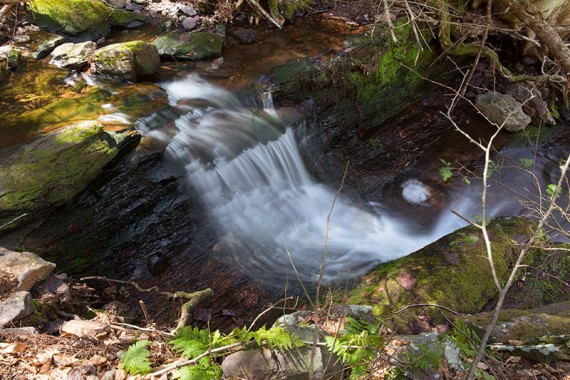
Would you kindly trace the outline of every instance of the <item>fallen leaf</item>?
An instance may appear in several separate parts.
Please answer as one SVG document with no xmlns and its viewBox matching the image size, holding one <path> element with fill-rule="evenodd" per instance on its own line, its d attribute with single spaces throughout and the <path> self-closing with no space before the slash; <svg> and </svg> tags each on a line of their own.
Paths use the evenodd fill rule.
<svg viewBox="0 0 570 380">
<path fill-rule="evenodd" d="M 19 343 L 0 343 L 0 354 L 7 354 L 23 352 L 27 347 L 25 344 Z"/>
</svg>

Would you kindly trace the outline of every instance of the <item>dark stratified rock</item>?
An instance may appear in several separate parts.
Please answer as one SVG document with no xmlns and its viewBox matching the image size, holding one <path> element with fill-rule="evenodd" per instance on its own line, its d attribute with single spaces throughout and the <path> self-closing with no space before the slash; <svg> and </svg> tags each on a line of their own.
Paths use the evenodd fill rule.
<svg viewBox="0 0 570 380">
<path fill-rule="evenodd" d="M 57 35 L 53 35 L 42 42 L 35 50 L 32 54 L 33 59 L 40 59 L 44 58 L 50 54 L 56 47 L 64 43 L 65 41 L 64 37 Z"/>
</svg>

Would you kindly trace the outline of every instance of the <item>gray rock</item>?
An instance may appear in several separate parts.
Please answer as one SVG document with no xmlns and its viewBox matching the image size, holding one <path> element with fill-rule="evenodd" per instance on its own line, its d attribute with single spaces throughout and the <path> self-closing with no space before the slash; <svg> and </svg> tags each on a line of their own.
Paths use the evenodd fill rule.
<svg viewBox="0 0 570 380">
<path fill-rule="evenodd" d="M 55 35 L 47 39 L 38 46 L 34 52 L 32 52 L 32 57 L 37 60 L 42 59 L 46 57 L 58 46 L 59 46 L 65 42 L 65 39 L 61 36 Z"/>
<path fill-rule="evenodd" d="M 0 327 L 23 318 L 31 314 L 33 310 L 32 298 L 30 293 L 26 291 L 16 291 L 3 301 L 0 301 Z"/>
<path fill-rule="evenodd" d="M 20 327 L 16 328 L 6 328 L 0 329 L 0 335 L 4 335 L 23 336 L 32 336 L 39 335 L 38 331 L 33 327 Z"/>
<path fill-rule="evenodd" d="M 31 37 L 28 35 L 22 34 L 24 35 L 18 35 L 13 38 L 13 41 L 18 44 L 23 44 L 27 43 L 31 41 Z"/>
<path fill-rule="evenodd" d="M 197 21 L 195 18 L 191 17 L 187 17 L 182 21 L 182 25 L 185 30 L 190 30 L 194 29 L 197 25 Z"/>
<path fill-rule="evenodd" d="M 197 15 L 197 11 L 192 7 L 187 5 L 179 5 L 178 8 L 181 12 L 188 16 L 195 16 Z"/>
<path fill-rule="evenodd" d="M 251 44 L 255 43 L 256 39 L 256 34 L 254 30 L 252 29 L 238 28 L 231 31 L 232 35 L 237 39 L 240 44 Z"/>
<path fill-rule="evenodd" d="M 476 106 L 483 116 L 484 116 L 491 122 L 499 126 L 503 126 L 505 130 L 512 132 L 516 132 L 524 129 L 531 122 L 531 118 L 525 114 L 520 103 L 515 100 L 511 95 L 507 95 L 496 92 L 489 92 L 477 97 Z"/>
<path fill-rule="evenodd" d="M 158 70 L 160 63 L 160 59 L 157 48 L 153 45 L 142 41 L 133 41 L 129 42 L 113 44 L 99 49 L 94 53 L 91 64 L 91 70 L 93 74 L 117 76 L 126 80 L 135 81 L 139 78 L 154 74 Z"/>
<path fill-rule="evenodd" d="M 248 349 L 236 352 L 225 358 L 222 364 L 222 368 L 225 378 L 243 378 L 261 380 L 307 378 L 311 359 L 311 347 L 304 346 L 283 352 L 278 350 L 270 350 L 266 348 Z M 314 356 L 313 363 L 314 379 L 342 379 L 343 369 L 338 358 L 329 353 L 324 347 L 319 347 Z M 286 329 L 298 336 L 302 340 L 309 341 L 313 339 L 313 327 L 286 326 Z M 324 331 L 319 331 L 320 341 L 324 341 Z"/>
<path fill-rule="evenodd" d="M 76 44 L 72 43 L 65 43 L 55 48 L 51 54 L 52 57 L 49 63 L 60 67 L 74 69 L 80 69 L 87 66 L 90 58 L 95 51 L 96 47 L 95 42 L 88 41 L 86 42 Z"/>
<path fill-rule="evenodd" d="M 17 281 L 15 290 L 22 291 L 29 291 L 37 283 L 46 279 L 55 268 L 55 264 L 46 261 L 32 253 L 26 252 L 16 252 L 8 250 L 4 248 L 0 248 L 0 275 L 5 275 L 13 278 Z"/>
<path fill-rule="evenodd" d="M 513 98 L 522 104 L 523 110 L 526 114 L 530 116 L 533 124 L 536 125 L 556 125 L 556 123 L 548 108 L 548 103 L 542 99 L 542 95 L 540 91 L 536 89 L 529 89 L 520 84 L 512 84 L 506 89 L 507 93 L 513 96 Z"/>
<path fill-rule="evenodd" d="M 524 344 L 511 345 L 505 344 L 498 344 L 490 345 L 490 348 L 495 351 L 508 354 L 514 356 L 521 356 L 536 362 L 566 361 L 570 361 L 570 335 L 561 335 L 559 336 L 550 336 L 540 337 Z"/>
<path fill-rule="evenodd" d="M 158 49 L 160 56 L 184 60 L 189 60 L 196 61 L 208 58 L 215 58 L 221 55 L 224 38 L 217 34 L 206 32 L 188 32 L 186 33 L 172 32 L 156 38 L 153 43 Z"/>
<path fill-rule="evenodd" d="M 99 332 L 103 330 L 105 326 L 103 324 L 96 322 L 84 320 L 71 320 L 66 322 L 61 326 L 61 331 L 70 334 L 80 337 L 95 337 Z"/>
<path fill-rule="evenodd" d="M 128 0 L 107 0 L 108 3 L 113 6 L 119 8 L 126 8 L 126 7 L 129 2 Z"/>
</svg>

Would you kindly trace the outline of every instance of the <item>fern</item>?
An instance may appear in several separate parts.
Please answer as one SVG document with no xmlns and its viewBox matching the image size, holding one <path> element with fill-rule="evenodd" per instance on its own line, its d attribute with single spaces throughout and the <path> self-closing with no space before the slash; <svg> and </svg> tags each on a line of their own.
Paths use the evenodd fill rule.
<svg viewBox="0 0 570 380">
<path fill-rule="evenodd" d="M 194 327 L 187 326 L 187 327 L 182 328 L 175 338 L 169 342 L 181 355 L 189 359 L 195 358 L 203 353 L 207 350 L 223 346 L 228 339 L 228 336 L 222 338 L 222 334 L 217 330 L 212 333 L 208 330 L 204 330 Z"/>
<path fill-rule="evenodd" d="M 151 362 L 147 360 L 150 352 L 145 348 L 153 343 L 149 341 L 137 341 L 128 348 L 121 360 L 120 365 L 127 373 L 132 374 L 145 374 L 151 372 Z"/>
<path fill-rule="evenodd" d="M 183 367 L 174 372 L 173 377 L 174 379 L 187 380 L 205 380 L 220 379 L 222 376 L 222 371 L 221 366 L 209 363 L 208 365 L 199 364 L 199 365 Z"/>
</svg>

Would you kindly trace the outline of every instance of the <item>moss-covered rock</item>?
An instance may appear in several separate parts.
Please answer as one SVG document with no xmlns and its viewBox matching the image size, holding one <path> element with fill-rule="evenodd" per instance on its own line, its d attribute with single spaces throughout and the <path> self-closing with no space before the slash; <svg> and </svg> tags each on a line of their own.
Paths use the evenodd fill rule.
<svg viewBox="0 0 570 380">
<path fill-rule="evenodd" d="M 186 33 L 172 32 L 156 38 L 152 43 L 158 48 L 159 56 L 174 59 L 180 59 L 196 61 L 209 58 L 220 57 L 224 38 L 217 34 L 208 32 L 194 32 Z"/>
<path fill-rule="evenodd" d="M 109 6 L 101 1 L 95 0 L 33 0 L 28 7 L 28 18 L 32 22 L 43 28 L 62 33 L 80 40 L 93 40 L 106 35 L 110 30 L 111 26 L 134 27 L 143 24 L 146 20 L 146 17 Z"/>
<path fill-rule="evenodd" d="M 570 333 L 570 301 L 567 301 L 529 310 L 513 309 L 505 309 L 501 311 L 496 325 L 493 330 L 489 339 L 489 343 L 506 342 L 515 340 L 522 342 L 527 342 L 538 337 L 549 335 L 561 335 Z M 468 315 L 460 317 L 481 336 L 484 332 L 491 319 L 492 312 L 486 312 L 473 315 Z"/>
<path fill-rule="evenodd" d="M 55 48 L 51 54 L 52 57 L 49 63 L 59 67 L 71 69 L 80 69 L 86 67 L 90 58 L 96 48 L 96 43 L 89 41 L 81 43 L 65 43 Z"/>
<path fill-rule="evenodd" d="M 478 229 L 469 225 L 406 257 L 378 266 L 375 270 L 364 277 L 358 286 L 349 293 L 349 302 L 372 305 L 379 316 L 390 317 L 406 306 L 421 303 L 438 304 L 462 313 L 476 313 L 481 311 L 485 305 L 494 300 L 498 292 L 492 277 L 484 242 Z M 497 276 L 501 282 L 505 281 L 514 262 L 516 242 L 525 240 L 535 226 L 534 222 L 524 218 L 496 219 L 488 226 L 491 239 Z M 403 331 L 407 328 L 413 332 L 430 327 L 431 319 L 440 313 L 413 307 L 408 312 L 398 315 Z M 423 315 L 424 326 L 420 326 L 418 315 Z"/>
<path fill-rule="evenodd" d="M 135 81 L 140 77 L 148 76 L 153 74 L 157 71 L 160 64 L 160 60 L 156 46 L 142 41 L 131 41 L 133 42 L 120 43 L 107 46 L 96 51 L 91 62 L 91 70 L 93 74 L 117 76 L 127 80 Z"/>
<path fill-rule="evenodd" d="M 9 221 L 12 215 L 33 214 L 49 207 L 62 205 L 68 202 L 98 176 L 105 165 L 116 156 L 119 150 L 116 141 L 105 131 L 100 123 L 93 121 L 87 121 L 71 125 L 56 132 L 41 137 L 25 145 L 0 163 L 0 220 L 0 224 Z"/>
</svg>

